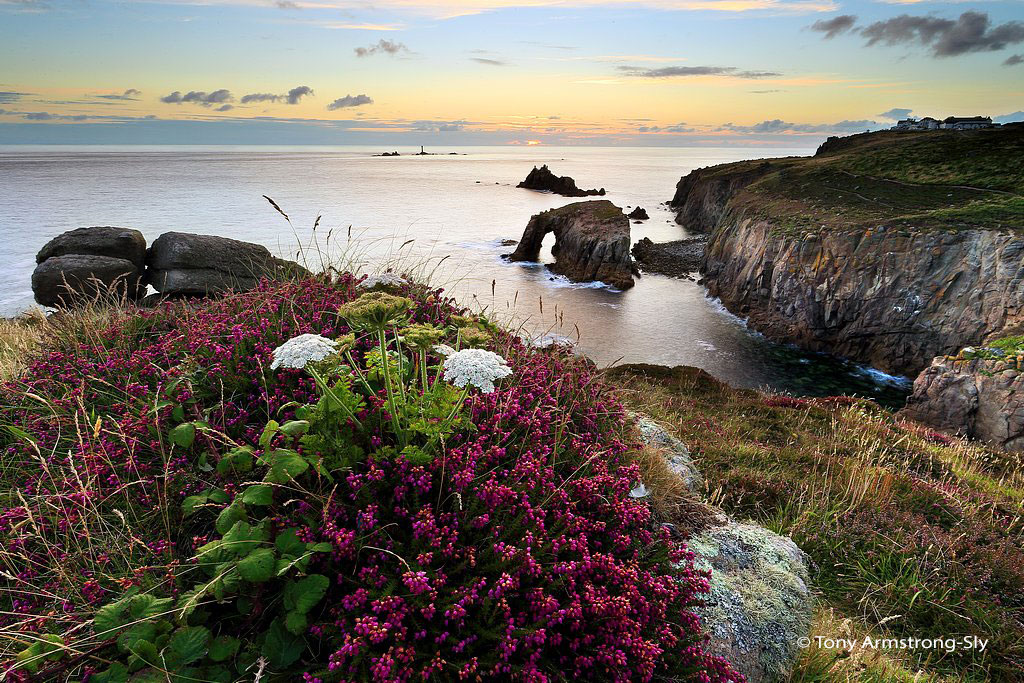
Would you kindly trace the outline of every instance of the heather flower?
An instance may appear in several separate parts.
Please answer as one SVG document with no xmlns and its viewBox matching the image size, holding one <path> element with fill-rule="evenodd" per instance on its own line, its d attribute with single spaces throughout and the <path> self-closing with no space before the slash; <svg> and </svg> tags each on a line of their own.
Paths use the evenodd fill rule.
<svg viewBox="0 0 1024 683">
<path fill-rule="evenodd" d="M 338 349 L 338 342 L 316 334 L 302 334 L 291 339 L 274 349 L 271 369 L 285 368 L 302 369 L 310 362 L 321 361 L 336 353 Z"/>
<path fill-rule="evenodd" d="M 503 378 L 511 375 L 512 371 L 501 356 L 489 351 L 480 349 L 465 349 L 450 354 L 444 363 L 444 379 L 459 387 L 473 386 L 479 389 L 485 394 L 491 394 L 494 390 L 494 380 Z"/>
<path fill-rule="evenodd" d="M 394 325 L 402 323 L 413 305 L 410 299 L 381 292 L 369 292 L 350 302 L 339 307 L 338 312 L 353 328 L 372 330 L 381 330 L 390 325 Z"/>
</svg>

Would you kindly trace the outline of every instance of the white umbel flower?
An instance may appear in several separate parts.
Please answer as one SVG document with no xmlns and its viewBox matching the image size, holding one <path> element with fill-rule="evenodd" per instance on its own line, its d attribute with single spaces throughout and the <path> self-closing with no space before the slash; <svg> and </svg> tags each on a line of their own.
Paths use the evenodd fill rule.
<svg viewBox="0 0 1024 683">
<path fill-rule="evenodd" d="M 449 345 L 443 344 L 438 344 L 433 346 L 433 350 L 440 355 L 446 357 L 451 355 L 455 353 L 455 349 Z"/>
<path fill-rule="evenodd" d="M 285 368 L 302 369 L 310 362 L 323 360 L 336 352 L 338 346 L 336 342 L 320 335 L 314 334 L 302 334 L 287 341 L 273 351 L 273 359 L 270 369 Z"/>
<path fill-rule="evenodd" d="M 501 356 L 489 351 L 480 349 L 465 349 L 450 354 L 444 363 L 444 379 L 458 387 L 472 386 L 480 389 L 482 393 L 488 394 L 494 391 L 494 381 L 511 375 L 512 371 Z"/>
<path fill-rule="evenodd" d="M 406 279 L 391 272 L 385 272 L 380 274 L 370 275 L 358 285 L 365 289 L 372 289 L 378 286 L 384 286 L 399 287 L 409 283 Z"/>
</svg>

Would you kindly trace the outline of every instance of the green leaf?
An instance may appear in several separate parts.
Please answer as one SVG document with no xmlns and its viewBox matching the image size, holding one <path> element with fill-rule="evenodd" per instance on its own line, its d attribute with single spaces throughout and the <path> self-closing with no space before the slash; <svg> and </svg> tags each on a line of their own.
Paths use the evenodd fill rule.
<svg viewBox="0 0 1024 683">
<path fill-rule="evenodd" d="M 27 648 L 17 654 L 16 659 L 21 668 L 32 673 L 37 672 L 44 661 L 57 661 L 64 656 L 64 641 L 60 636 L 53 634 L 43 634 Z"/>
<path fill-rule="evenodd" d="M 130 597 L 127 603 L 131 617 L 136 620 L 143 619 L 155 616 L 164 612 L 173 601 L 171 598 L 157 598 L 150 594 L 140 594 Z"/>
<path fill-rule="evenodd" d="M 218 515 L 216 522 L 216 528 L 219 533 L 226 534 L 237 522 L 245 519 L 246 515 L 244 506 L 240 499 L 236 499 Z"/>
<path fill-rule="evenodd" d="M 281 555 L 296 557 L 300 555 L 305 551 L 306 547 L 305 543 L 299 539 L 297 533 L 299 528 L 287 528 L 278 533 L 275 539 L 275 545 Z"/>
<path fill-rule="evenodd" d="M 143 622 L 134 625 L 126 630 L 118 637 L 117 642 L 119 648 L 124 652 L 131 652 L 135 650 L 136 646 L 139 641 L 146 641 L 153 642 L 157 636 L 157 628 L 155 624 L 151 622 Z"/>
<path fill-rule="evenodd" d="M 309 468 L 309 463 L 296 452 L 291 450 L 279 449 L 264 455 L 264 459 L 271 467 L 264 480 L 271 483 L 283 484 L 289 482 Z"/>
<path fill-rule="evenodd" d="M 275 434 L 279 429 L 279 424 L 274 420 L 270 420 L 266 425 L 260 437 L 258 442 L 261 448 L 265 450 L 269 447 L 270 442 Z"/>
<path fill-rule="evenodd" d="M 91 675 L 89 679 L 91 683 L 127 683 L 129 673 L 125 665 L 119 662 L 114 662 L 107 670 L 103 672 Z"/>
<path fill-rule="evenodd" d="M 267 548 L 261 548 L 254 551 L 238 562 L 238 570 L 243 579 L 255 583 L 261 583 L 270 579 L 273 575 L 275 567 L 275 558 L 273 549 Z"/>
<path fill-rule="evenodd" d="M 268 485 L 255 485 L 247 487 L 242 494 L 242 499 L 243 503 L 257 505 L 269 505 L 272 503 L 273 491 L 273 487 Z"/>
<path fill-rule="evenodd" d="M 244 473 L 250 471 L 253 466 L 253 449 L 248 446 L 243 446 L 234 449 L 223 455 L 217 465 L 217 473 L 223 475 L 227 475 L 233 471 L 237 473 Z"/>
<path fill-rule="evenodd" d="M 240 646 L 240 641 L 236 638 L 225 636 L 219 636 L 210 643 L 208 655 L 211 660 L 215 662 L 221 662 L 233 657 L 237 652 Z"/>
<path fill-rule="evenodd" d="M 300 635 L 304 633 L 308 625 L 308 620 L 305 613 L 296 611 L 291 611 L 287 613 L 285 620 L 285 626 L 288 631 L 296 635 Z"/>
<path fill-rule="evenodd" d="M 177 422 L 184 422 L 185 420 L 184 406 L 178 403 L 172 410 L 172 418 Z"/>
<path fill-rule="evenodd" d="M 279 428 L 281 432 L 290 437 L 300 436 L 308 431 L 310 425 L 308 421 L 304 420 L 293 420 L 286 423 Z"/>
<path fill-rule="evenodd" d="M 328 542 L 322 542 L 314 544 L 310 547 L 310 551 L 317 552 L 333 552 L 333 545 Z"/>
<path fill-rule="evenodd" d="M 185 423 L 177 426 L 172 429 L 169 434 L 169 438 L 172 443 L 182 448 L 189 448 L 195 440 L 196 428 L 193 423 Z"/>
<path fill-rule="evenodd" d="M 193 514 L 199 506 L 206 504 L 210 498 L 204 493 L 186 497 L 182 502 L 183 518 L 187 518 Z"/>
<path fill-rule="evenodd" d="M 116 629 L 125 623 L 124 614 L 124 603 L 119 601 L 102 606 L 94 614 L 93 625 L 96 634 L 109 636 L 111 631 Z"/>
<path fill-rule="evenodd" d="M 207 628 L 200 626 L 184 627 L 177 629 L 169 641 L 169 647 L 180 659 L 180 664 L 189 664 L 202 658 L 206 655 L 207 647 L 211 634 Z"/>
<path fill-rule="evenodd" d="M 285 669 L 297 661 L 305 648 L 305 643 L 303 639 L 289 632 L 279 619 L 275 619 L 269 628 L 264 642 L 263 653 L 268 659 L 272 668 L 276 670 Z"/>
<path fill-rule="evenodd" d="M 328 577 L 320 574 L 312 574 L 302 579 L 289 583 L 286 587 L 284 595 L 284 604 L 287 609 L 305 614 L 317 604 L 324 596 L 330 584 Z"/>
</svg>

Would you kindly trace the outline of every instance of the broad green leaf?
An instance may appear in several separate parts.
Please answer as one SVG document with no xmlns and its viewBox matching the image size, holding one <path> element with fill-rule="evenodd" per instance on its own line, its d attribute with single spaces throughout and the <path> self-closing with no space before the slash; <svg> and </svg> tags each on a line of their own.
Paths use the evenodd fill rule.
<svg viewBox="0 0 1024 683">
<path fill-rule="evenodd" d="M 237 522 L 246 518 L 245 508 L 241 500 L 236 499 L 218 515 L 216 522 L 216 528 L 219 533 L 226 534 Z"/>
<path fill-rule="evenodd" d="M 207 503 L 210 498 L 204 493 L 186 497 L 182 503 L 183 517 L 187 518 L 193 514 L 196 510 L 196 508 Z"/>
<path fill-rule="evenodd" d="M 279 429 L 279 424 L 274 420 L 270 420 L 266 425 L 260 437 L 258 442 L 261 448 L 265 450 L 268 448 L 273 437 Z"/>
<path fill-rule="evenodd" d="M 273 496 L 273 487 L 268 485 L 253 485 L 245 489 L 242 495 L 242 501 L 247 504 L 260 505 L 271 505 Z"/>
<path fill-rule="evenodd" d="M 225 636 L 219 636 L 210 643 L 208 655 L 211 660 L 215 662 L 221 662 L 233 657 L 237 652 L 240 646 L 240 641 L 236 638 Z"/>
<path fill-rule="evenodd" d="M 169 642 L 169 647 L 180 659 L 180 663 L 187 664 L 197 661 L 206 655 L 207 647 L 211 634 L 207 628 L 200 626 L 189 627 L 185 626 L 176 630 Z"/>
<path fill-rule="evenodd" d="M 305 643 L 303 639 L 289 632 L 280 620 L 276 619 L 271 623 L 264 642 L 263 653 L 268 659 L 272 669 L 278 670 L 287 668 L 298 660 L 305 648 Z"/>
<path fill-rule="evenodd" d="M 291 556 L 295 557 L 300 555 L 305 551 L 306 547 L 305 543 L 299 539 L 297 533 L 300 530 L 296 528 L 287 528 L 278 533 L 275 539 L 275 545 L 281 555 Z"/>
<path fill-rule="evenodd" d="M 308 625 L 308 620 L 305 613 L 296 611 L 291 611 L 287 613 L 285 620 L 285 626 L 288 631 L 296 635 L 300 635 L 304 633 Z"/>
<path fill-rule="evenodd" d="M 287 483 L 309 468 L 309 463 L 296 452 L 291 450 L 278 449 L 264 456 L 265 461 L 271 466 L 264 480 L 268 482 L 282 484 Z"/>
<path fill-rule="evenodd" d="M 254 551 L 239 561 L 238 566 L 238 570 L 243 579 L 255 583 L 261 583 L 267 581 L 273 576 L 275 567 L 275 560 L 274 551 L 269 548 L 262 548 Z"/>
<path fill-rule="evenodd" d="M 314 544 L 310 547 L 310 551 L 317 552 L 333 552 L 333 545 L 328 542 L 322 542 Z"/>
<path fill-rule="evenodd" d="M 196 428 L 193 423 L 185 423 L 177 426 L 172 429 L 169 434 L 169 438 L 172 443 L 182 448 L 189 448 L 195 440 Z"/>
<path fill-rule="evenodd" d="M 129 673 L 127 667 L 123 664 L 119 662 L 114 662 L 106 671 L 91 675 L 89 679 L 91 683 L 127 683 Z"/>
<path fill-rule="evenodd" d="M 177 404 L 172 410 L 172 417 L 175 421 L 180 423 L 185 421 L 185 417 L 184 406 L 181 404 Z"/>
<path fill-rule="evenodd" d="M 308 431 L 309 427 L 309 422 L 305 420 L 293 420 L 286 423 L 280 427 L 280 431 L 286 435 L 291 437 L 300 436 Z"/>
<path fill-rule="evenodd" d="M 320 574 L 312 574 L 297 581 L 291 582 L 286 586 L 284 597 L 284 608 L 305 614 L 323 598 L 330 584 L 328 577 Z"/>
</svg>

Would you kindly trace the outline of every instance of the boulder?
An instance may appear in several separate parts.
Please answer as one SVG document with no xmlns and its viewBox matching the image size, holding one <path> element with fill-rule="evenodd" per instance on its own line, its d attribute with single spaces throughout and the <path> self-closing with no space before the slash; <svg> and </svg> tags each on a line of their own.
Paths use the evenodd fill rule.
<svg viewBox="0 0 1024 683">
<path fill-rule="evenodd" d="M 687 516 L 698 518 L 690 531 L 683 534 L 697 568 L 711 572 L 709 594 L 703 597 L 704 604 L 696 609 L 704 631 L 709 637 L 708 651 L 723 657 L 751 683 L 767 683 L 787 680 L 798 657 L 798 641 L 810 632 L 814 601 L 811 591 L 807 556 L 792 540 L 759 526 L 733 520 L 720 509 L 697 499 L 705 489 L 703 477 L 685 445 L 648 417 L 633 413 L 632 417 L 641 441 L 661 454 L 669 468 L 676 473 L 694 497 L 684 502 Z M 673 522 L 671 526 L 679 531 L 681 526 Z M 645 490 L 642 481 L 637 490 Z"/>
<path fill-rule="evenodd" d="M 64 233 L 54 238 L 44 245 L 37 255 L 36 260 L 39 265 L 49 258 L 73 254 L 103 256 L 131 261 L 140 272 L 144 267 L 146 248 L 146 240 L 140 231 L 132 229 L 108 226 L 78 228 Z"/>
<path fill-rule="evenodd" d="M 759 526 L 730 520 L 727 524 L 707 529 L 688 540 L 688 547 L 695 555 L 695 566 L 711 570 L 710 593 L 705 599 L 705 605 L 697 609 L 705 631 L 710 637 L 710 651 L 725 658 L 752 683 L 787 680 L 799 653 L 798 640 L 809 633 L 813 611 L 807 557 L 792 540 Z"/>
<path fill-rule="evenodd" d="M 635 220 L 648 220 L 649 216 L 645 209 L 641 207 L 637 206 L 628 214 L 628 218 Z"/>
<path fill-rule="evenodd" d="M 1024 451 L 1024 375 L 1020 374 L 1024 366 L 1024 360 L 1021 356 L 999 357 L 996 352 L 976 351 L 972 349 L 954 356 L 938 356 L 915 380 L 912 393 L 900 415 L 939 430 L 972 438 L 1007 451 Z"/>
<path fill-rule="evenodd" d="M 84 254 L 67 254 L 47 258 L 37 266 L 32 276 L 32 288 L 37 303 L 46 306 L 67 306 L 82 301 L 109 294 L 118 297 L 125 296 L 135 300 L 140 294 L 140 269 L 130 260 L 107 256 Z"/>
<path fill-rule="evenodd" d="M 576 281 L 599 281 L 620 289 L 626 289 L 633 286 L 633 275 L 636 270 L 630 254 L 630 224 L 622 210 L 607 200 L 574 203 L 534 215 L 530 220 L 515 251 L 504 256 L 512 261 L 537 261 L 544 236 L 553 231 L 556 240 L 552 250 L 557 262 L 549 266 L 552 271 Z"/>
<path fill-rule="evenodd" d="M 261 278 L 281 276 L 290 270 L 301 269 L 297 264 L 276 258 L 264 246 L 223 237 L 175 232 L 162 234 L 154 241 L 147 255 L 147 280 L 161 294 L 170 296 L 191 295 L 204 295 L 255 288 Z"/>
<path fill-rule="evenodd" d="M 582 190 L 577 187 L 575 181 L 569 176 L 557 176 L 544 164 L 541 168 L 534 167 L 523 182 L 519 183 L 516 187 L 541 191 L 547 191 L 557 194 L 571 197 L 594 196 L 604 196 L 606 193 L 604 188 L 587 190 Z"/>
</svg>

